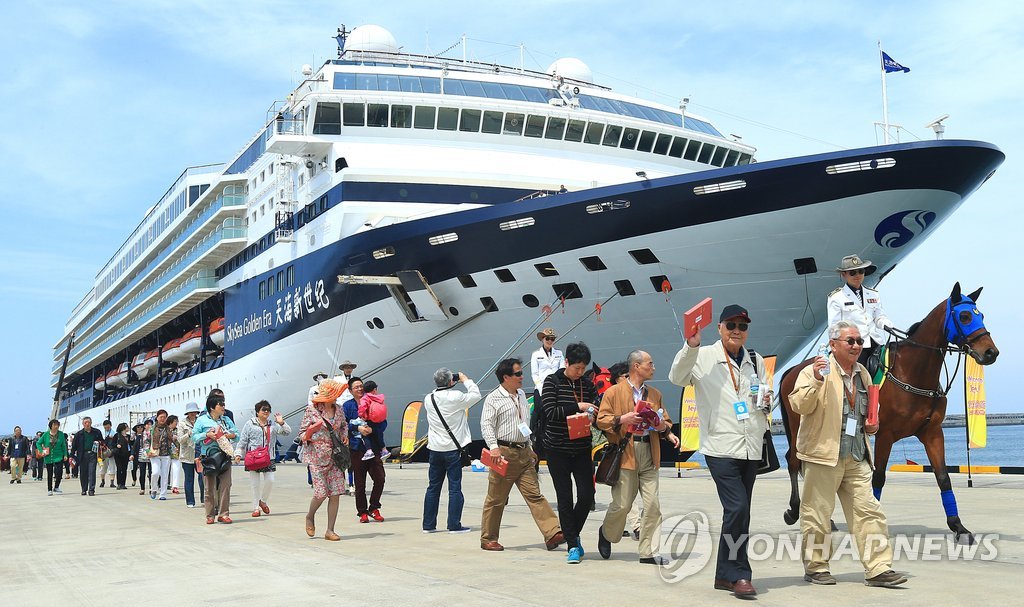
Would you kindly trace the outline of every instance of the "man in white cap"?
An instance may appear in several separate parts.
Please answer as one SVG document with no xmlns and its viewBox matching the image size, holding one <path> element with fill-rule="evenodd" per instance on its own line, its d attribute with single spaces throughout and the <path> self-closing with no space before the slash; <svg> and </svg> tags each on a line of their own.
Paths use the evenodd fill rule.
<svg viewBox="0 0 1024 607">
<path fill-rule="evenodd" d="M 334 377 L 334 380 L 347 385 L 354 375 L 354 371 L 357 367 L 357 364 L 345 358 L 339 365 L 339 370 L 343 373 Z M 352 399 L 352 395 L 347 387 L 338 400 L 340 404 Z"/>
<path fill-rule="evenodd" d="M 881 304 L 879 291 L 863 286 L 864 279 L 875 272 L 876 268 L 870 261 L 862 260 L 858 255 L 849 255 L 844 257 L 836 270 L 845 284 L 829 294 L 827 304 L 827 326 L 832 326 L 840 320 L 852 322 L 857 326 L 865 342 L 858 361 L 873 372 L 872 366 L 867 363 L 876 353 L 878 345 L 886 341 L 886 327 L 891 327 L 892 323 L 885 314 Z"/>
</svg>

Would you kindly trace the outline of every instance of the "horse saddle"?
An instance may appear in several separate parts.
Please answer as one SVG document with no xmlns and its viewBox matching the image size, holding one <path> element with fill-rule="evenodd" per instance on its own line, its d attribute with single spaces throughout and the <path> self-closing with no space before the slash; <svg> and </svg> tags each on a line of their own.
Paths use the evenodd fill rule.
<svg viewBox="0 0 1024 607">
<path fill-rule="evenodd" d="M 878 385 L 882 383 L 888 365 L 882 365 L 881 361 L 886 359 L 882 357 L 888 356 L 888 350 L 887 346 L 883 345 L 877 348 L 868 358 L 865 365 L 871 378 L 873 384 Z"/>
</svg>

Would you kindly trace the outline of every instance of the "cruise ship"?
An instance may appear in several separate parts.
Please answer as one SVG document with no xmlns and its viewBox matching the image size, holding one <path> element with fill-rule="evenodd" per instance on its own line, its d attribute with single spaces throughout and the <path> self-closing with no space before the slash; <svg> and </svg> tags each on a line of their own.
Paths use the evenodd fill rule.
<svg viewBox="0 0 1024 607">
<path fill-rule="evenodd" d="M 132 422 L 161 408 L 180 415 L 190 400 L 202 404 L 212 387 L 224 389 L 229 408 L 245 418 L 261 398 L 285 412 L 301 411 L 316 372 L 336 373 L 343 358 L 357 362 L 356 374 L 376 380 L 389 402 L 388 444 L 397 443 L 404 406 L 432 390 L 432 372 L 443 365 L 478 380 L 484 390 L 494 387 L 493 365 L 511 354 L 528 360 L 540 328 L 553 327 L 561 344 L 584 340 L 600 366 L 609 366 L 638 346 L 650 352 L 659 368 L 654 383 L 678 404 L 680 391 L 666 380 L 668 366 L 681 343 L 680 315 L 705 297 L 713 297 L 715 315 L 725 303 L 741 302 L 754 319 L 749 346 L 784 361 L 806 348 L 824 328 L 826 295 L 838 284 L 833 268 L 843 256 L 855 252 L 880 266 L 868 282 L 880 280 L 993 174 L 1005 156 L 991 143 L 943 140 L 877 146 L 803 157 L 757 161 L 755 149 L 680 105 L 674 108 L 619 93 L 599 83 L 579 58 L 557 59 L 547 71 L 403 52 L 387 29 L 366 25 L 338 32 L 339 58 L 303 70 L 303 82 L 271 105 L 253 137 L 229 163 L 185 168 L 96 275 L 94 285 L 73 310 L 53 351 L 54 415 L 73 431 L 84 417 Z"/>
</svg>

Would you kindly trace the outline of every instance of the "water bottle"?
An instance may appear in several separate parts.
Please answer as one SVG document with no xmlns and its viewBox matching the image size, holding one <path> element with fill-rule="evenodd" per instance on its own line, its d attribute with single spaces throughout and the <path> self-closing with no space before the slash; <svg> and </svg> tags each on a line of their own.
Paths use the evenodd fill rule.
<svg viewBox="0 0 1024 607">
<path fill-rule="evenodd" d="M 828 362 L 828 350 L 827 344 L 821 344 L 818 350 L 818 357 Z M 820 370 L 820 374 L 824 377 L 830 373 L 830 365 L 826 363 L 826 366 Z"/>
<path fill-rule="evenodd" d="M 760 408 L 759 397 L 760 396 L 759 391 L 760 385 L 759 380 L 756 374 L 752 374 L 751 377 L 750 393 L 749 397 L 752 411 Z"/>
</svg>

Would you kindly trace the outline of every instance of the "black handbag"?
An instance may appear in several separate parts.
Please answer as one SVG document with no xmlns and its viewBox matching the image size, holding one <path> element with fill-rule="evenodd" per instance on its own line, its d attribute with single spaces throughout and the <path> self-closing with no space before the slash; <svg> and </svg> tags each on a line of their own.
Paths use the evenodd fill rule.
<svg viewBox="0 0 1024 607">
<path fill-rule="evenodd" d="M 431 397 L 431 401 L 444 427 L 445 428 L 460 454 L 460 463 L 463 468 L 471 466 L 472 459 L 468 452 L 462 447 L 454 435 L 440 411 L 432 392 Z"/>
<path fill-rule="evenodd" d="M 632 440 L 632 433 L 626 433 L 622 439 L 616 444 L 609 443 L 605 450 L 602 458 L 595 474 L 595 482 L 609 486 L 615 486 L 618 482 L 620 476 L 622 461 L 628 442 Z"/>
<path fill-rule="evenodd" d="M 218 475 L 231 469 L 231 460 L 221 449 L 214 447 L 202 458 L 203 475 Z"/>
<path fill-rule="evenodd" d="M 331 452 L 331 459 L 338 469 L 344 471 L 352 467 L 351 452 L 348 446 L 338 436 L 331 423 L 321 416 L 327 429 L 332 443 Z"/>
<path fill-rule="evenodd" d="M 761 459 L 756 474 L 761 475 L 780 469 L 780 464 L 777 453 L 774 446 L 770 429 L 765 432 L 763 437 L 762 452 Z"/>
</svg>

